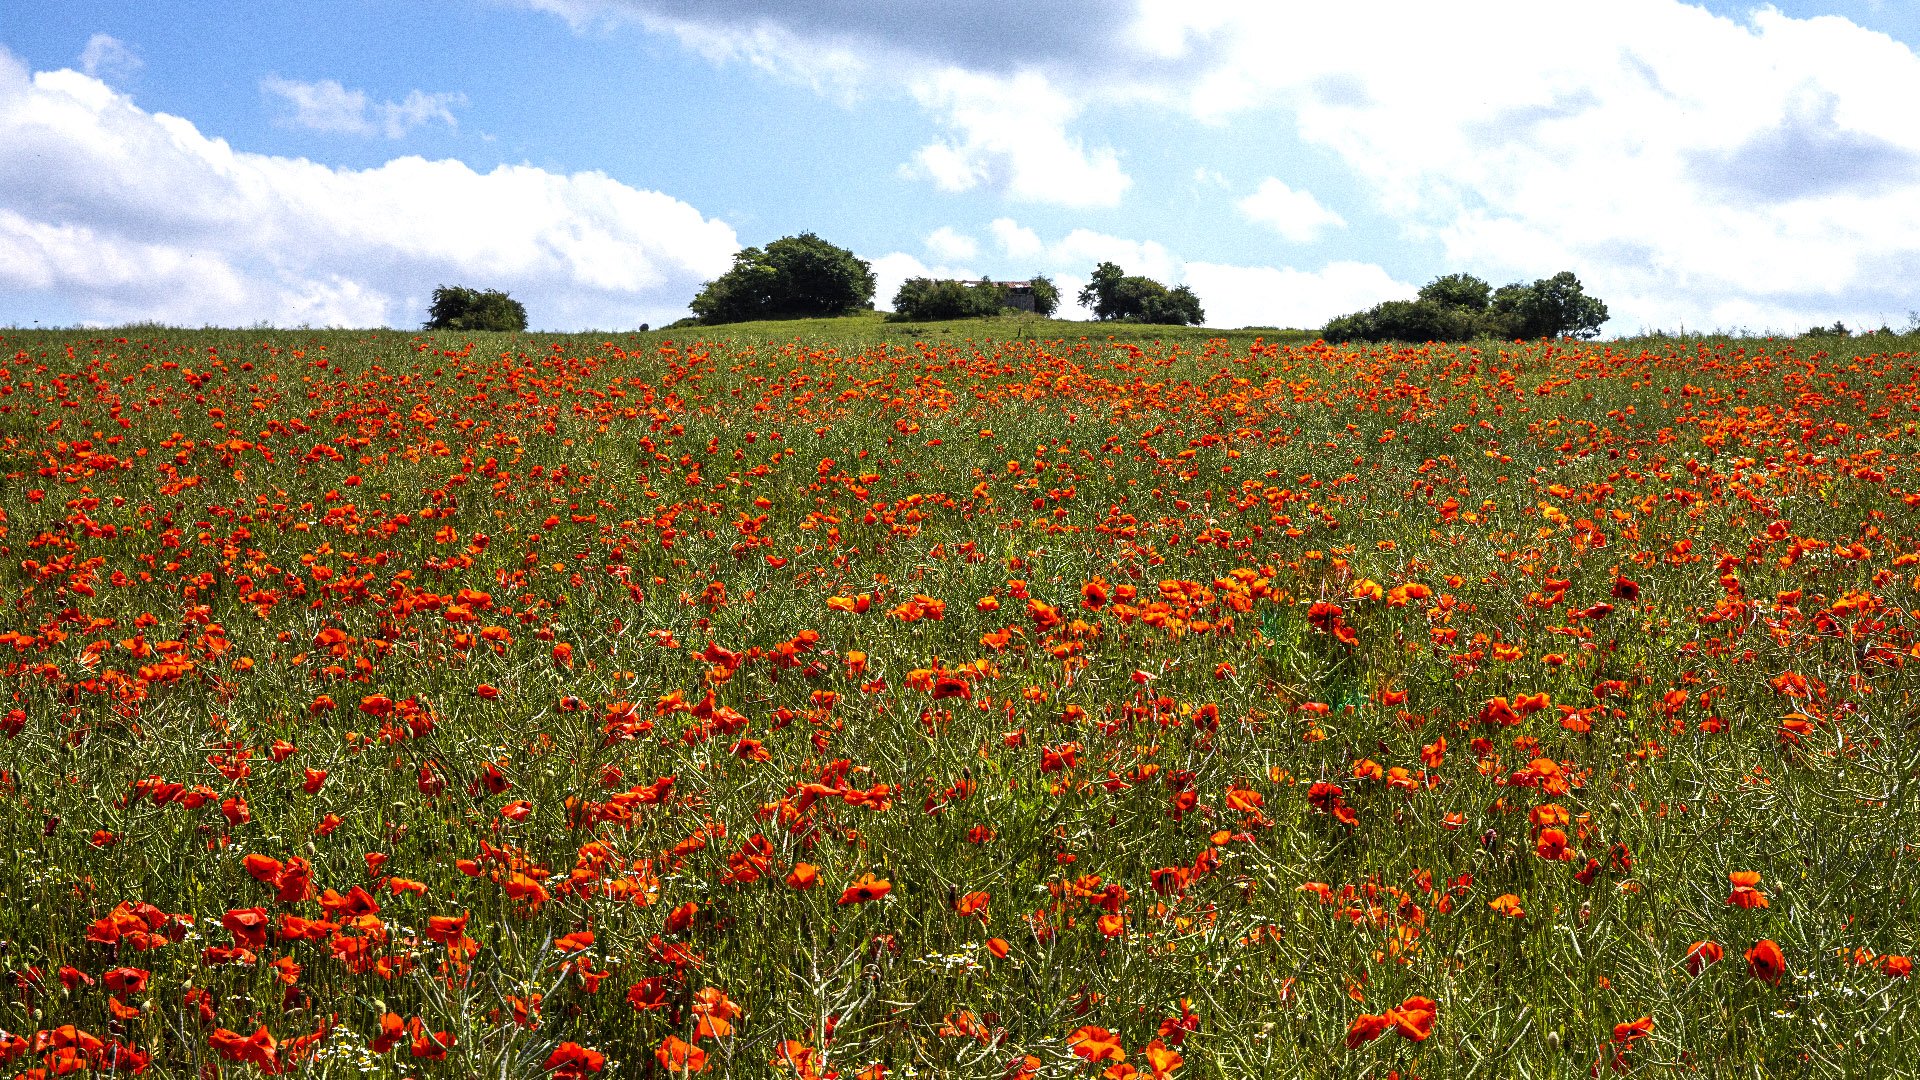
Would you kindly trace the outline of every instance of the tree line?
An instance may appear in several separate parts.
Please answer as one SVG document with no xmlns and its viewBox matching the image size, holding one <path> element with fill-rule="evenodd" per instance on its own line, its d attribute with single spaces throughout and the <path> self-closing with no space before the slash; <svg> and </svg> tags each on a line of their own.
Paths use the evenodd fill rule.
<svg viewBox="0 0 1920 1080">
<path fill-rule="evenodd" d="M 1455 273 L 1434 278 L 1411 300 L 1388 301 L 1329 321 L 1320 333 L 1329 342 L 1508 340 L 1566 336 L 1593 337 L 1609 317 L 1606 303 L 1587 294 L 1572 271 L 1528 283 L 1514 282 L 1498 288 L 1471 274 Z M 876 285 L 870 263 L 808 231 L 738 251 L 729 270 L 703 285 L 688 306 L 692 315 L 673 325 L 718 325 L 750 321 L 845 316 L 872 309 Z M 1049 317 L 1056 311 L 1061 293 L 1048 276 L 1038 273 L 1026 282 L 972 281 L 915 277 L 903 282 L 893 298 L 893 320 L 924 321 L 991 316 L 1016 307 Z M 1076 299 L 1099 320 L 1171 325 L 1201 325 L 1206 317 L 1199 297 L 1186 285 L 1170 287 L 1105 260 L 1096 266 Z M 501 291 L 442 286 L 435 290 L 425 329 L 522 331 L 528 326 L 525 307 Z"/>
</svg>

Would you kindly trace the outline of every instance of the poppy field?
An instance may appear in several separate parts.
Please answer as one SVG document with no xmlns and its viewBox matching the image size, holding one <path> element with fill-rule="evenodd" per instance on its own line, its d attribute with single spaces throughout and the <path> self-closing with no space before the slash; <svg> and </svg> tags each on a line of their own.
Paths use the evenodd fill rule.
<svg viewBox="0 0 1920 1080">
<path fill-rule="evenodd" d="M 142 330 L 0 333 L 0 1075 L 978 1078 L 1914 1075 L 1920 1068 L 1915 774 L 1920 768 L 1920 343 L 1911 338 L 1623 341 L 1368 348 L 1236 338 L 824 339 Z"/>
</svg>

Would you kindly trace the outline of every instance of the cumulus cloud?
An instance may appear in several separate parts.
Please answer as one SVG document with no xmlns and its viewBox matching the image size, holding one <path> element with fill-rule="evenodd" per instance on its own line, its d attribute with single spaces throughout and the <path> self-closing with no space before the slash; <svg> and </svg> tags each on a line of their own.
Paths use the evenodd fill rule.
<svg viewBox="0 0 1920 1080">
<path fill-rule="evenodd" d="M 79 56 L 82 69 L 86 74 L 103 80 L 117 82 L 126 80 L 144 67 L 144 62 L 128 45 L 113 36 L 103 33 L 94 33 L 88 40 Z"/>
<path fill-rule="evenodd" d="M 467 101 L 462 93 L 428 93 L 415 88 L 402 101 L 373 102 L 363 90 L 347 88 L 331 78 L 305 83 L 270 75 L 259 83 L 263 92 L 291 109 L 275 120 L 280 124 L 324 132 L 363 135 L 383 134 L 390 139 L 399 139 L 414 129 L 438 120 L 451 128 L 458 125 L 451 108 Z"/>
<path fill-rule="evenodd" d="M 1017 200 L 1071 207 L 1116 206 L 1133 180 L 1121 169 L 1117 152 L 1111 147 L 1089 147 L 1066 131 L 1079 108 L 1041 77 L 1028 73 L 1006 78 L 950 69 L 913 85 L 914 96 L 947 127 L 949 135 L 922 148 L 906 173 L 928 177 L 942 190 L 958 192 L 985 185 Z"/>
<path fill-rule="evenodd" d="M 701 282 L 725 271 L 739 245 L 731 228 L 664 194 L 632 188 L 596 171 L 566 175 L 518 165 L 479 174 L 461 162 L 402 157 L 370 169 L 347 169 L 236 150 L 178 117 L 145 111 L 97 79 L 69 70 L 34 73 L 0 48 L 0 287 L 0 291 L 48 298 L 99 322 L 151 319 L 188 324 L 412 325 L 422 319 L 431 289 L 442 283 L 506 289 L 527 304 L 533 325 L 546 328 L 623 327 L 675 318 Z"/>
<path fill-rule="evenodd" d="M 1044 252 L 1044 246 L 1036 232 L 1030 228 L 1019 225 L 1013 218 L 998 218 L 991 222 L 989 228 L 1001 250 L 1002 254 L 1012 259 L 1027 259 Z"/>
<path fill-rule="evenodd" d="M 1202 300 L 1209 325 L 1228 327 L 1263 326 L 1310 329 L 1320 327 L 1333 317 L 1366 308 L 1387 299 L 1411 299 L 1417 290 L 1414 285 L 1399 281 L 1377 264 L 1337 260 L 1314 272 L 1285 267 L 1241 266 L 1201 262 L 1185 263 L 1182 278 Z"/>
<path fill-rule="evenodd" d="M 1345 228 L 1346 224 L 1341 216 L 1323 206 L 1309 191 L 1293 189 L 1277 178 L 1267 177 L 1252 194 L 1237 203 L 1238 208 L 1249 219 L 1269 227 L 1284 238 L 1299 243 L 1311 242 L 1330 229 Z"/>
<path fill-rule="evenodd" d="M 939 258 L 953 260 L 964 260 L 973 258 L 978 252 L 979 244 L 973 237 L 960 233 L 948 226 L 941 226 L 926 238 L 926 245 L 929 251 Z"/>
<path fill-rule="evenodd" d="M 1767 5 L 1735 20 L 1682 0 L 1627 0 L 1566 4 L 1489 0 L 1465 16 L 1456 6 L 1365 0 L 1335 5 L 1297 0 L 1118 0 L 1052 5 L 997 0 L 961 5 L 924 0 L 831 0 L 805 5 L 762 0 L 525 0 L 581 13 L 620 11 L 728 40 L 778 42 L 795 57 L 811 48 L 844 50 L 864 84 L 898 87 L 896 72 L 940 72 L 911 86 L 942 135 L 922 148 L 911 169 L 945 190 L 999 189 L 1015 199 L 1110 207 L 1130 189 L 1121 147 L 1090 145 L 1074 128 L 1090 108 L 1127 108 L 1154 121 L 1136 128 L 1157 140 L 1170 124 L 1219 125 L 1254 139 L 1275 122 L 1351 175 L 1347 201 L 1401 222 L 1407 240 L 1438 248 L 1449 266 L 1504 280 L 1572 269 L 1613 304 L 1617 327 L 1671 324 L 1673 312 L 1705 326 L 1720 312 L 1798 313 L 1800 324 L 1872 318 L 1872 306 L 1891 298 L 1896 313 L 1920 303 L 1912 284 L 1890 288 L 1881 275 L 1920 256 L 1920 134 L 1909 105 L 1920 98 L 1920 59 L 1909 46 L 1835 16 L 1795 18 Z M 1492 47 L 1500 65 L 1459 64 L 1459 55 Z M 1368 49 L 1299 48 L 1299 43 L 1357 41 Z M 1276 154 L 1266 169 L 1284 176 L 1289 163 Z M 1037 90 L 1027 116 L 1019 86 Z"/>
</svg>

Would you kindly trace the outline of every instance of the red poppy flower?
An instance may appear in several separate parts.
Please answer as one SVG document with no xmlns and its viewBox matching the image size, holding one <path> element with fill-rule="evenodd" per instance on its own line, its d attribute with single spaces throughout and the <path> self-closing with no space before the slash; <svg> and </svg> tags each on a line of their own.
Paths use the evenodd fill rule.
<svg viewBox="0 0 1920 1080">
<path fill-rule="evenodd" d="M 843 891 L 838 903 L 844 905 L 866 902 L 879 899 L 887 895 L 892 886 L 889 881 L 876 878 L 871 872 L 863 875 Z"/>
<path fill-rule="evenodd" d="M 1777 943 L 1770 939 L 1761 939 L 1744 954 L 1748 964 L 1749 973 L 1755 978 L 1776 986 L 1786 972 L 1786 961 Z"/>
</svg>

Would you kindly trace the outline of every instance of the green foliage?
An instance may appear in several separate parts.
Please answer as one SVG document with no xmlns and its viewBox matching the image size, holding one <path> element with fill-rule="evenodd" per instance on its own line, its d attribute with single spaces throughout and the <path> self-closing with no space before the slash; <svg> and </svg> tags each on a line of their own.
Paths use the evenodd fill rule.
<svg viewBox="0 0 1920 1080">
<path fill-rule="evenodd" d="M 1504 337 L 1527 339 L 1562 336 L 1584 338 L 1594 337 L 1608 317 L 1607 305 L 1597 298 L 1586 295 L 1577 277 L 1571 271 L 1562 271 L 1551 278 L 1539 279 L 1530 285 L 1510 284 L 1494 293 L 1491 304 L 1492 313 L 1503 322 Z"/>
<path fill-rule="evenodd" d="M 872 306 L 875 284 L 869 263 L 810 232 L 773 241 L 764 248 L 748 247 L 736 254 L 733 267 L 720 277 L 704 285 L 689 306 L 702 324 L 724 324 L 751 320 L 843 316 Z"/>
<path fill-rule="evenodd" d="M 1116 263 L 1104 262 L 1097 266 L 1088 285 L 1078 294 L 1079 303 L 1091 307 L 1097 319 L 1176 325 L 1196 325 L 1204 321 L 1204 314 L 1197 296 L 1185 285 L 1170 289 L 1148 277 L 1127 275 Z"/>
<path fill-rule="evenodd" d="M 893 299 L 894 321 L 917 320 L 938 320 L 992 316 L 999 313 L 1007 301 L 1007 291 L 988 280 L 973 282 L 916 277 L 904 281 Z"/>
<path fill-rule="evenodd" d="M 1368 310 L 1334 318 L 1321 334 L 1329 342 L 1371 341 L 1454 342 L 1478 338 L 1525 339 L 1567 336 L 1593 338 L 1609 316 L 1605 302 L 1587 295 L 1574 273 L 1565 271 L 1529 284 L 1513 283 L 1494 290 L 1480 278 L 1461 273 L 1440 276 L 1424 287 L 1413 301 L 1386 301 Z"/>
<path fill-rule="evenodd" d="M 526 308 L 503 291 L 493 290 L 482 291 L 464 287 L 442 285 L 435 289 L 424 329 L 489 332 L 521 332 L 528 327 Z"/>
<path fill-rule="evenodd" d="M 1805 338 L 1845 338 L 1851 336 L 1851 332 L 1844 322 L 1836 320 L 1831 326 L 1816 326 L 1804 332 L 1801 336 Z"/>
<path fill-rule="evenodd" d="M 1323 337 L 1330 342 L 1365 341 L 1459 341 L 1476 337 L 1485 322 L 1468 309 L 1451 306 L 1426 298 L 1409 301 L 1386 301 L 1371 309 L 1334 319 L 1324 328 Z"/>
<path fill-rule="evenodd" d="M 1438 277 L 1418 291 L 1418 299 L 1449 307 L 1477 313 L 1487 311 L 1493 291 L 1489 283 L 1470 274 L 1456 273 Z"/>
<path fill-rule="evenodd" d="M 1057 285 L 1047 275 L 1037 274 L 1030 279 L 1035 314 L 1043 316 L 1051 316 L 1057 309 L 1060 294 Z"/>
</svg>

